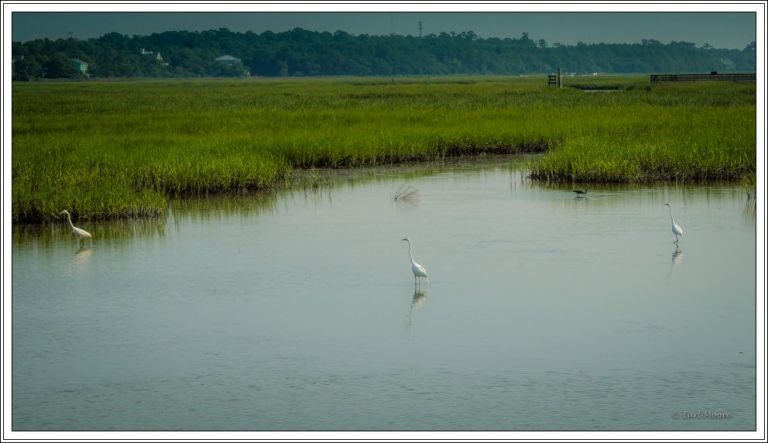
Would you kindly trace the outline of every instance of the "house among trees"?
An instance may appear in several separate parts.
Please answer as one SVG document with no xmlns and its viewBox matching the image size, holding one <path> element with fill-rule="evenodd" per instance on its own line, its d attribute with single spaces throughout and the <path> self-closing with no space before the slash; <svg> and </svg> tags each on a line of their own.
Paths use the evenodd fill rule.
<svg viewBox="0 0 768 443">
<path fill-rule="evenodd" d="M 149 51 L 144 48 L 141 48 L 141 55 L 145 55 L 154 56 L 155 59 L 164 66 L 168 66 L 168 63 L 164 61 L 164 60 L 159 50 L 155 56 L 153 51 Z"/>
<path fill-rule="evenodd" d="M 78 74 L 84 76 L 90 76 L 87 72 L 88 67 L 88 63 L 85 62 L 76 58 L 72 58 L 71 60 L 70 58 L 71 65 Z"/>
<path fill-rule="evenodd" d="M 334 33 L 309 31 L 298 28 L 286 32 L 236 33 L 223 29 L 200 32 L 182 31 L 165 32 L 151 36 L 125 35 L 114 32 L 89 40 L 66 39 L 52 40 L 39 39 L 23 42 L 12 42 L 13 80 L 25 81 L 44 78 L 72 78 L 83 72 L 79 66 L 75 70 L 70 59 L 76 56 L 88 61 L 87 71 L 90 77 L 185 77 L 248 76 L 248 72 L 264 77 L 336 75 L 381 76 L 406 75 L 531 75 L 552 72 L 559 66 L 565 75 L 603 73 L 701 72 L 750 73 L 756 71 L 756 45 L 754 41 L 742 49 L 703 48 L 688 42 L 673 42 L 666 44 L 650 39 L 638 43 L 562 45 L 532 38 L 527 34 L 514 38 L 481 38 L 472 32 L 430 34 L 417 38 L 396 35 L 382 36 L 364 34 L 356 36 L 340 31 Z M 223 51 L 235 51 L 236 57 Z"/>
</svg>

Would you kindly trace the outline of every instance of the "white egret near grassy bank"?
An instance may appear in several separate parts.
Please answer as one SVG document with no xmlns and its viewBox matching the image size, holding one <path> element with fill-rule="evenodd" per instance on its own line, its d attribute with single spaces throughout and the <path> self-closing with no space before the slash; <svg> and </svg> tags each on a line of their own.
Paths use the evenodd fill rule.
<svg viewBox="0 0 768 443">
<path fill-rule="evenodd" d="M 672 231 L 676 238 L 675 243 L 676 244 L 678 243 L 679 239 L 679 237 L 683 236 L 683 228 L 675 222 L 675 220 L 672 213 L 672 208 L 670 204 L 669 203 L 665 203 L 665 205 L 669 207 L 670 214 L 672 225 Z"/>
<path fill-rule="evenodd" d="M 88 232 L 80 228 L 74 226 L 71 220 L 70 213 L 66 210 L 64 210 L 58 214 L 61 215 L 66 215 L 68 224 L 70 229 L 79 239 L 88 238 L 92 238 L 92 235 Z"/>
<path fill-rule="evenodd" d="M 416 262 L 413 257 L 411 250 L 411 240 L 407 237 L 402 239 L 402 241 L 407 241 L 409 246 L 409 254 L 411 262 L 412 267 L 412 271 L 414 275 L 415 284 L 418 284 L 418 278 L 422 277 L 427 279 L 428 283 L 432 284 L 431 283 L 426 269 L 421 265 Z"/>
</svg>

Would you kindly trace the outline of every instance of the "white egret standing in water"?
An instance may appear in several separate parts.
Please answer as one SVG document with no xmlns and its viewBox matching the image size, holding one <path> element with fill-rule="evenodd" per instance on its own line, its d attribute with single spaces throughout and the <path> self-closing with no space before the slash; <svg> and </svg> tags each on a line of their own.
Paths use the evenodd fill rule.
<svg viewBox="0 0 768 443">
<path fill-rule="evenodd" d="M 88 232 L 80 228 L 74 226 L 71 220 L 70 214 L 67 210 L 63 210 L 59 215 L 66 215 L 68 224 L 70 229 L 79 239 L 88 238 L 92 238 L 92 235 Z"/>
<path fill-rule="evenodd" d="M 672 225 L 672 231 L 673 233 L 676 237 L 675 244 L 677 244 L 679 240 L 679 237 L 683 236 L 683 228 L 675 222 L 672 212 L 672 209 L 670 204 L 669 203 L 665 203 L 665 205 L 669 207 L 670 214 Z"/>
<path fill-rule="evenodd" d="M 409 245 L 409 253 L 412 267 L 412 271 L 414 275 L 415 283 L 418 284 L 418 278 L 422 277 L 427 279 L 427 280 L 431 285 L 427 271 L 424 267 L 416 262 L 413 257 L 411 250 L 411 240 L 407 237 L 402 239 L 402 241 L 407 241 Z"/>
</svg>

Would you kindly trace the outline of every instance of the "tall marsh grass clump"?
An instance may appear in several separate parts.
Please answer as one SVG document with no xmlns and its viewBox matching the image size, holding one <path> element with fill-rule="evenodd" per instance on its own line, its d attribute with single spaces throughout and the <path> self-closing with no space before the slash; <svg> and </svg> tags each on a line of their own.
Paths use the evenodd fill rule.
<svg viewBox="0 0 768 443">
<path fill-rule="evenodd" d="M 13 84 L 12 200 L 14 222 L 50 221 L 64 208 L 80 219 L 160 216 L 166 209 L 169 197 L 241 190 L 259 191 L 274 188 L 295 168 L 337 168 L 427 160 L 484 153 L 546 153 L 530 166 L 533 178 L 560 181 L 736 180 L 755 171 L 755 84 L 679 84 L 648 87 L 643 77 L 610 78 L 612 93 L 588 93 L 575 88 L 547 89 L 544 77 L 531 79 L 446 77 L 399 79 L 395 82 L 356 78 L 306 79 L 189 80 L 34 83 Z"/>
<path fill-rule="evenodd" d="M 531 176 L 538 179 L 579 182 L 648 182 L 661 180 L 686 181 L 737 181 L 746 175 L 756 173 L 756 108 L 754 84 L 713 83 L 688 83 L 655 85 L 647 90 L 627 90 L 625 98 L 618 101 L 619 106 L 609 106 L 593 109 L 594 119 L 581 119 L 582 134 L 568 137 L 566 141 L 551 151 L 533 166 Z"/>
</svg>

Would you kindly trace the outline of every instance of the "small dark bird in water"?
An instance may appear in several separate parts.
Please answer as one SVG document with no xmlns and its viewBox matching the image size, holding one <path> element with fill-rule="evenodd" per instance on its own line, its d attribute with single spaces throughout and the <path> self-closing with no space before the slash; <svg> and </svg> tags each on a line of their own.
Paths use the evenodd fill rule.
<svg viewBox="0 0 768 443">
<path fill-rule="evenodd" d="M 577 197 L 585 197 L 588 191 L 588 189 L 582 189 L 584 190 L 578 189 L 572 191 L 577 194 Z"/>
</svg>

